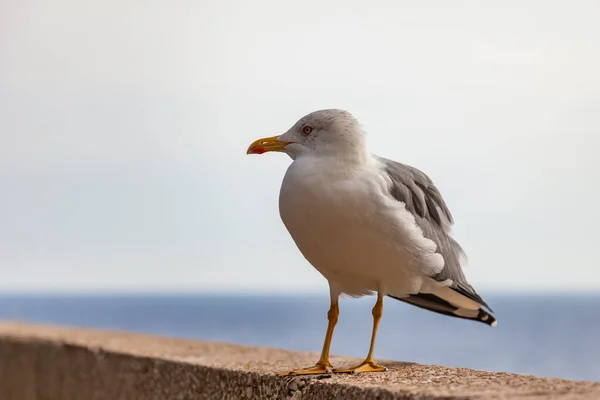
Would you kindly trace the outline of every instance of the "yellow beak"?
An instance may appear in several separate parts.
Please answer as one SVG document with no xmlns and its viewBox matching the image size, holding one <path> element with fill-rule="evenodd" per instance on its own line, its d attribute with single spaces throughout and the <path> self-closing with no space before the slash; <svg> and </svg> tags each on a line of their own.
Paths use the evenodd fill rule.
<svg viewBox="0 0 600 400">
<path fill-rule="evenodd" d="M 284 151 L 286 146 L 291 143 L 277 140 L 278 136 L 272 136 L 274 137 L 262 138 L 257 140 L 252 143 L 247 150 L 247 154 L 262 154 L 266 152 L 277 151 Z"/>
</svg>

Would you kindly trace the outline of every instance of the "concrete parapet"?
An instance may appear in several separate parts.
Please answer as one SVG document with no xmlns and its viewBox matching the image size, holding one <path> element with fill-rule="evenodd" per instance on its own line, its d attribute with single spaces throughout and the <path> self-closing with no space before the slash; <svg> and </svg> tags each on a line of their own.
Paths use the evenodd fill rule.
<svg viewBox="0 0 600 400">
<path fill-rule="evenodd" d="M 278 377 L 275 372 L 313 365 L 319 354 L 169 338 L 122 332 L 6 322 L 0 324 L 0 400 L 59 400 L 197 399 L 401 399 L 600 399 L 600 383 L 556 379 L 391 361 L 379 361 L 389 368 L 388 372 L 375 374 L 341 375 L 310 377 Z M 336 367 L 357 363 L 359 359 L 335 356 L 331 359 Z"/>
</svg>

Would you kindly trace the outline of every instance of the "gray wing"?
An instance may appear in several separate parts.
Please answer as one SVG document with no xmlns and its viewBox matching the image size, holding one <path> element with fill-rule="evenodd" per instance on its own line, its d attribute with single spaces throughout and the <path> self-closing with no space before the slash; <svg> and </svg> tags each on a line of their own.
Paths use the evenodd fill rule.
<svg viewBox="0 0 600 400">
<path fill-rule="evenodd" d="M 460 263 L 461 256 L 464 257 L 464 252 L 460 246 L 450 235 L 450 230 L 453 220 L 451 213 L 440 193 L 430 178 L 424 173 L 413 167 L 380 157 L 377 158 L 384 164 L 385 171 L 389 176 L 392 182 L 390 193 L 395 199 L 405 204 L 406 209 L 414 215 L 416 222 L 423 232 L 424 236 L 436 243 L 438 252 L 444 257 L 445 265 L 441 272 L 432 277 L 440 282 L 449 279 L 453 281 L 451 288 L 457 292 L 491 309 L 476 291 L 467 281 Z"/>
</svg>

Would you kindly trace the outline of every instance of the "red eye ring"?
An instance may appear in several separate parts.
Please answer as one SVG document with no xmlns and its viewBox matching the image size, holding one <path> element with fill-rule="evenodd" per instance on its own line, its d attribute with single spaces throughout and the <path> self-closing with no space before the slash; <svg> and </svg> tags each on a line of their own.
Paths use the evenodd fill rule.
<svg viewBox="0 0 600 400">
<path fill-rule="evenodd" d="M 313 129 L 313 128 L 307 125 L 303 127 L 302 131 L 304 135 L 310 135 L 312 133 Z"/>
</svg>

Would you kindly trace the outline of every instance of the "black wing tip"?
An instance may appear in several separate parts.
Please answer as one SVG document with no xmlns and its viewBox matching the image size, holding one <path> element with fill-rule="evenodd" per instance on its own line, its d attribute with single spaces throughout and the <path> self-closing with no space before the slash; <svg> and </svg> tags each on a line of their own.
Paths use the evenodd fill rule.
<svg viewBox="0 0 600 400">
<path fill-rule="evenodd" d="M 494 311 L 489 305 L 475 290 L 471 285 L 467 284 L 466 285 L 462 284 L 457 285 L 450 288 L 460 294 L 480 304 L 486 308 L 492 313 L 494 313 Z"/>
<path fill-rule="evenodd" d="M 480 309 L 478 315 L 476 319 L 476 321 L 481 322 L 490 326 L 490 327 L 494 327 L 497 326 L 497 319 L 490 313 L 482 309 Z"/>
<path fill-rule="evenodd" d="M 497 324 L 497 320 L 494 315 L 480 307 L 477 315 L 472 317 L 458 314 L 459 309 L 446 301 L 433 294 L 425 293 L 420 293 L 404 297 L 388 296 L 397 300 L 405 302 L 414 306 L 447 316 L 469 320 L 483 323 L 491 327 L 495 327 Z"/>
</svg>

